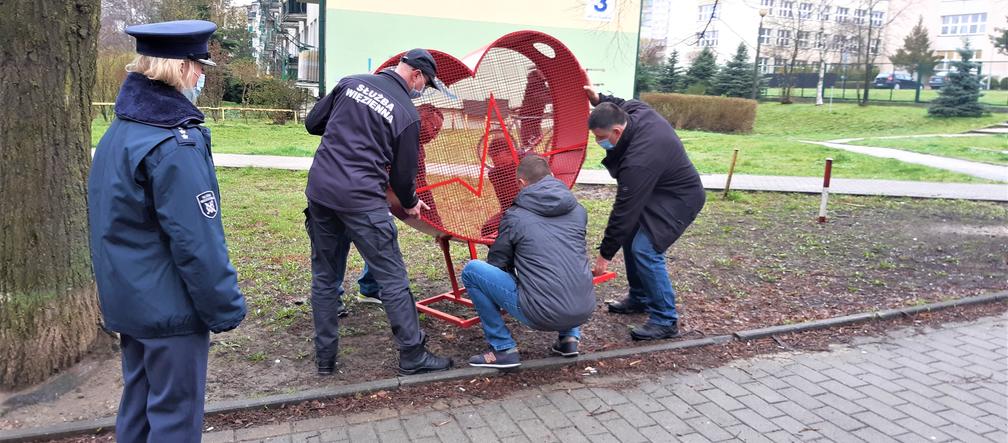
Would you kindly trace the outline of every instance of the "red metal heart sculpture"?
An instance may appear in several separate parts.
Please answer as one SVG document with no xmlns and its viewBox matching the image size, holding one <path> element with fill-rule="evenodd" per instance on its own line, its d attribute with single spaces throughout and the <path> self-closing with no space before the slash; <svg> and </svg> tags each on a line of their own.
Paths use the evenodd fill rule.
<svg viewBox="0 0 1008 443">
<path fill-rule="evenodd" d="M 442 94 L 430 88 L 415 102 L 421 117 L 421 141 L 417 193 L 432 209 L 423 211 L 419 220 L 406 217 L 393 193 L 388 194 L 395 214 L 415 228 L 433 235 L 486 244 L 493 243 L 502 213 L 512 204 L 518 192 L 515 172 L 520 159 L 530 152 L 547 157 L 554 176 L 572 187 L 585 157 L 588 133 L 587 120 L 589 108 L 583 89 L 588 78 L 571 52 L 555 38 L 537 31 L 521 31 L 508 34 L 460 59 L 439 51 L 431 50 L 437 64 L 439 78 L 448 88 L 451 94 Z M 378 70 L 396 66 L 402 53 L 387 60 Z"/>
</svg>

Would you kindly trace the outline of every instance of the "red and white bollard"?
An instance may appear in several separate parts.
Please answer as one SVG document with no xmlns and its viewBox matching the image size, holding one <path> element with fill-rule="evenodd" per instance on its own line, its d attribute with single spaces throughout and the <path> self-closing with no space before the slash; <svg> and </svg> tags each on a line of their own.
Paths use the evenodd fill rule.
<svg viewBox="0 0 1008 443">
<path fill-rule="evenodd" d="M 832 162 L 833 162 L 832 158 L 827 158 L 825 166 L 824 181 L 818 219 L 818 223 L 826 223 L 827 219 L 826 214 L 830 180 L 831 176 Z"/>
</svg>

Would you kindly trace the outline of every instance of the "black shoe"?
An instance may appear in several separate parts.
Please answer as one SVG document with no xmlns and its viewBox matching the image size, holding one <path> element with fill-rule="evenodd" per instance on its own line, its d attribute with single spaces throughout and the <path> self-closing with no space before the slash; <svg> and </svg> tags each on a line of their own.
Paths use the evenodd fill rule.
<svg viewBox="0 0 1008 443">
<path fill-rule="evenodd" d="M 572 337 L 560 337 L 552 346 L 550 350 L 551 354 L 561 356 L 567 358 L 572 358 L 579 355 L 578 347 L 579 339 Z"/>
<path fill-rule="evenodd" d="M 325 376 L 332 375 L 338 363 L 335 359 L 316 359 L 317 367 L 317 374 L 321 376 Z"/>
<path fill-rule="evenodd" d="M 349 312 L 349 310 L 344 306 L 346 305 L 341 305 L 336 311 L 336 316 L 339 318 L 343 318 L 348 316 Z"/>
<path fill-rule="evenodd" d="M 400 352 L 400 358 L 398 371 L 400 375 L 411 375 L 448 370 L 453 366 L 453 361 L 449 358 L 440 357 L 426 350 L 425 346 L 421 344 L 416 349 Z"/>
<path fill-rule="evenodd" d="M 608 309 L 610 313 L 621 314 L 636 314 L 643 313 L 646 311 L 646 307 L 643 303 L 637 302 L 628 296 L 619 301 L 608 303 Z"/>
<path fill-rule="evenodd" d="M 637 340 L 657 340 L 678 337 L 679 333 L 678 327 L 676 322 L 669 326 L 661 326 L 649 322 L 644 325 L 632 328 L 630 334 L 632 339 Z"/>
</svg>

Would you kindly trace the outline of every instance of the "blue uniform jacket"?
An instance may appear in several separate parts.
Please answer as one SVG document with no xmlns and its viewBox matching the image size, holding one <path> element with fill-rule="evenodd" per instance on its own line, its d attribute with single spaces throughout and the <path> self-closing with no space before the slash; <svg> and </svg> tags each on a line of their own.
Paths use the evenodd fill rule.
<svg viewBox="0 0 1008 443">
<path fill-rule="evenodd" d="M 205 117 L 174 88 L 132 72 L 123 84 L 116 102 L 116 118 L 98 144 L 88 181 L 88 202 L 92 259 L 104 321 L 108 329 L 138 338 L 153 338 L 211 331 L 220 332 L 236 328 L 247 312 L 244 299 L 238 287 L 236 273 L 229 260 L 220 214 L 218 183 L 210 153 L 210 131 L 200 125 Z"/>
</svg>

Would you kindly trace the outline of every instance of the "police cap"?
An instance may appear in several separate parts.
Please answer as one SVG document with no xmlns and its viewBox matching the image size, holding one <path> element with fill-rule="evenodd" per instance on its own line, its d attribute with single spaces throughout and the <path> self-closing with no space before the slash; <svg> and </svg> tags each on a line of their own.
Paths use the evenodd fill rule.
<svg viewBox="0 0 1008 443">
<path fill-rule="evenodd" d="M 154 57 L 176 59 L 190 59 L 206 65 L 217 66 L 210 58 L 208 43 L 210 36 L 217 30 L 217 25 L 212 22 L 201 20 L 181 20 L 128 26 L 124 31 L 136 39 L 136 52 L 140 54 Z"/>
</svg>

